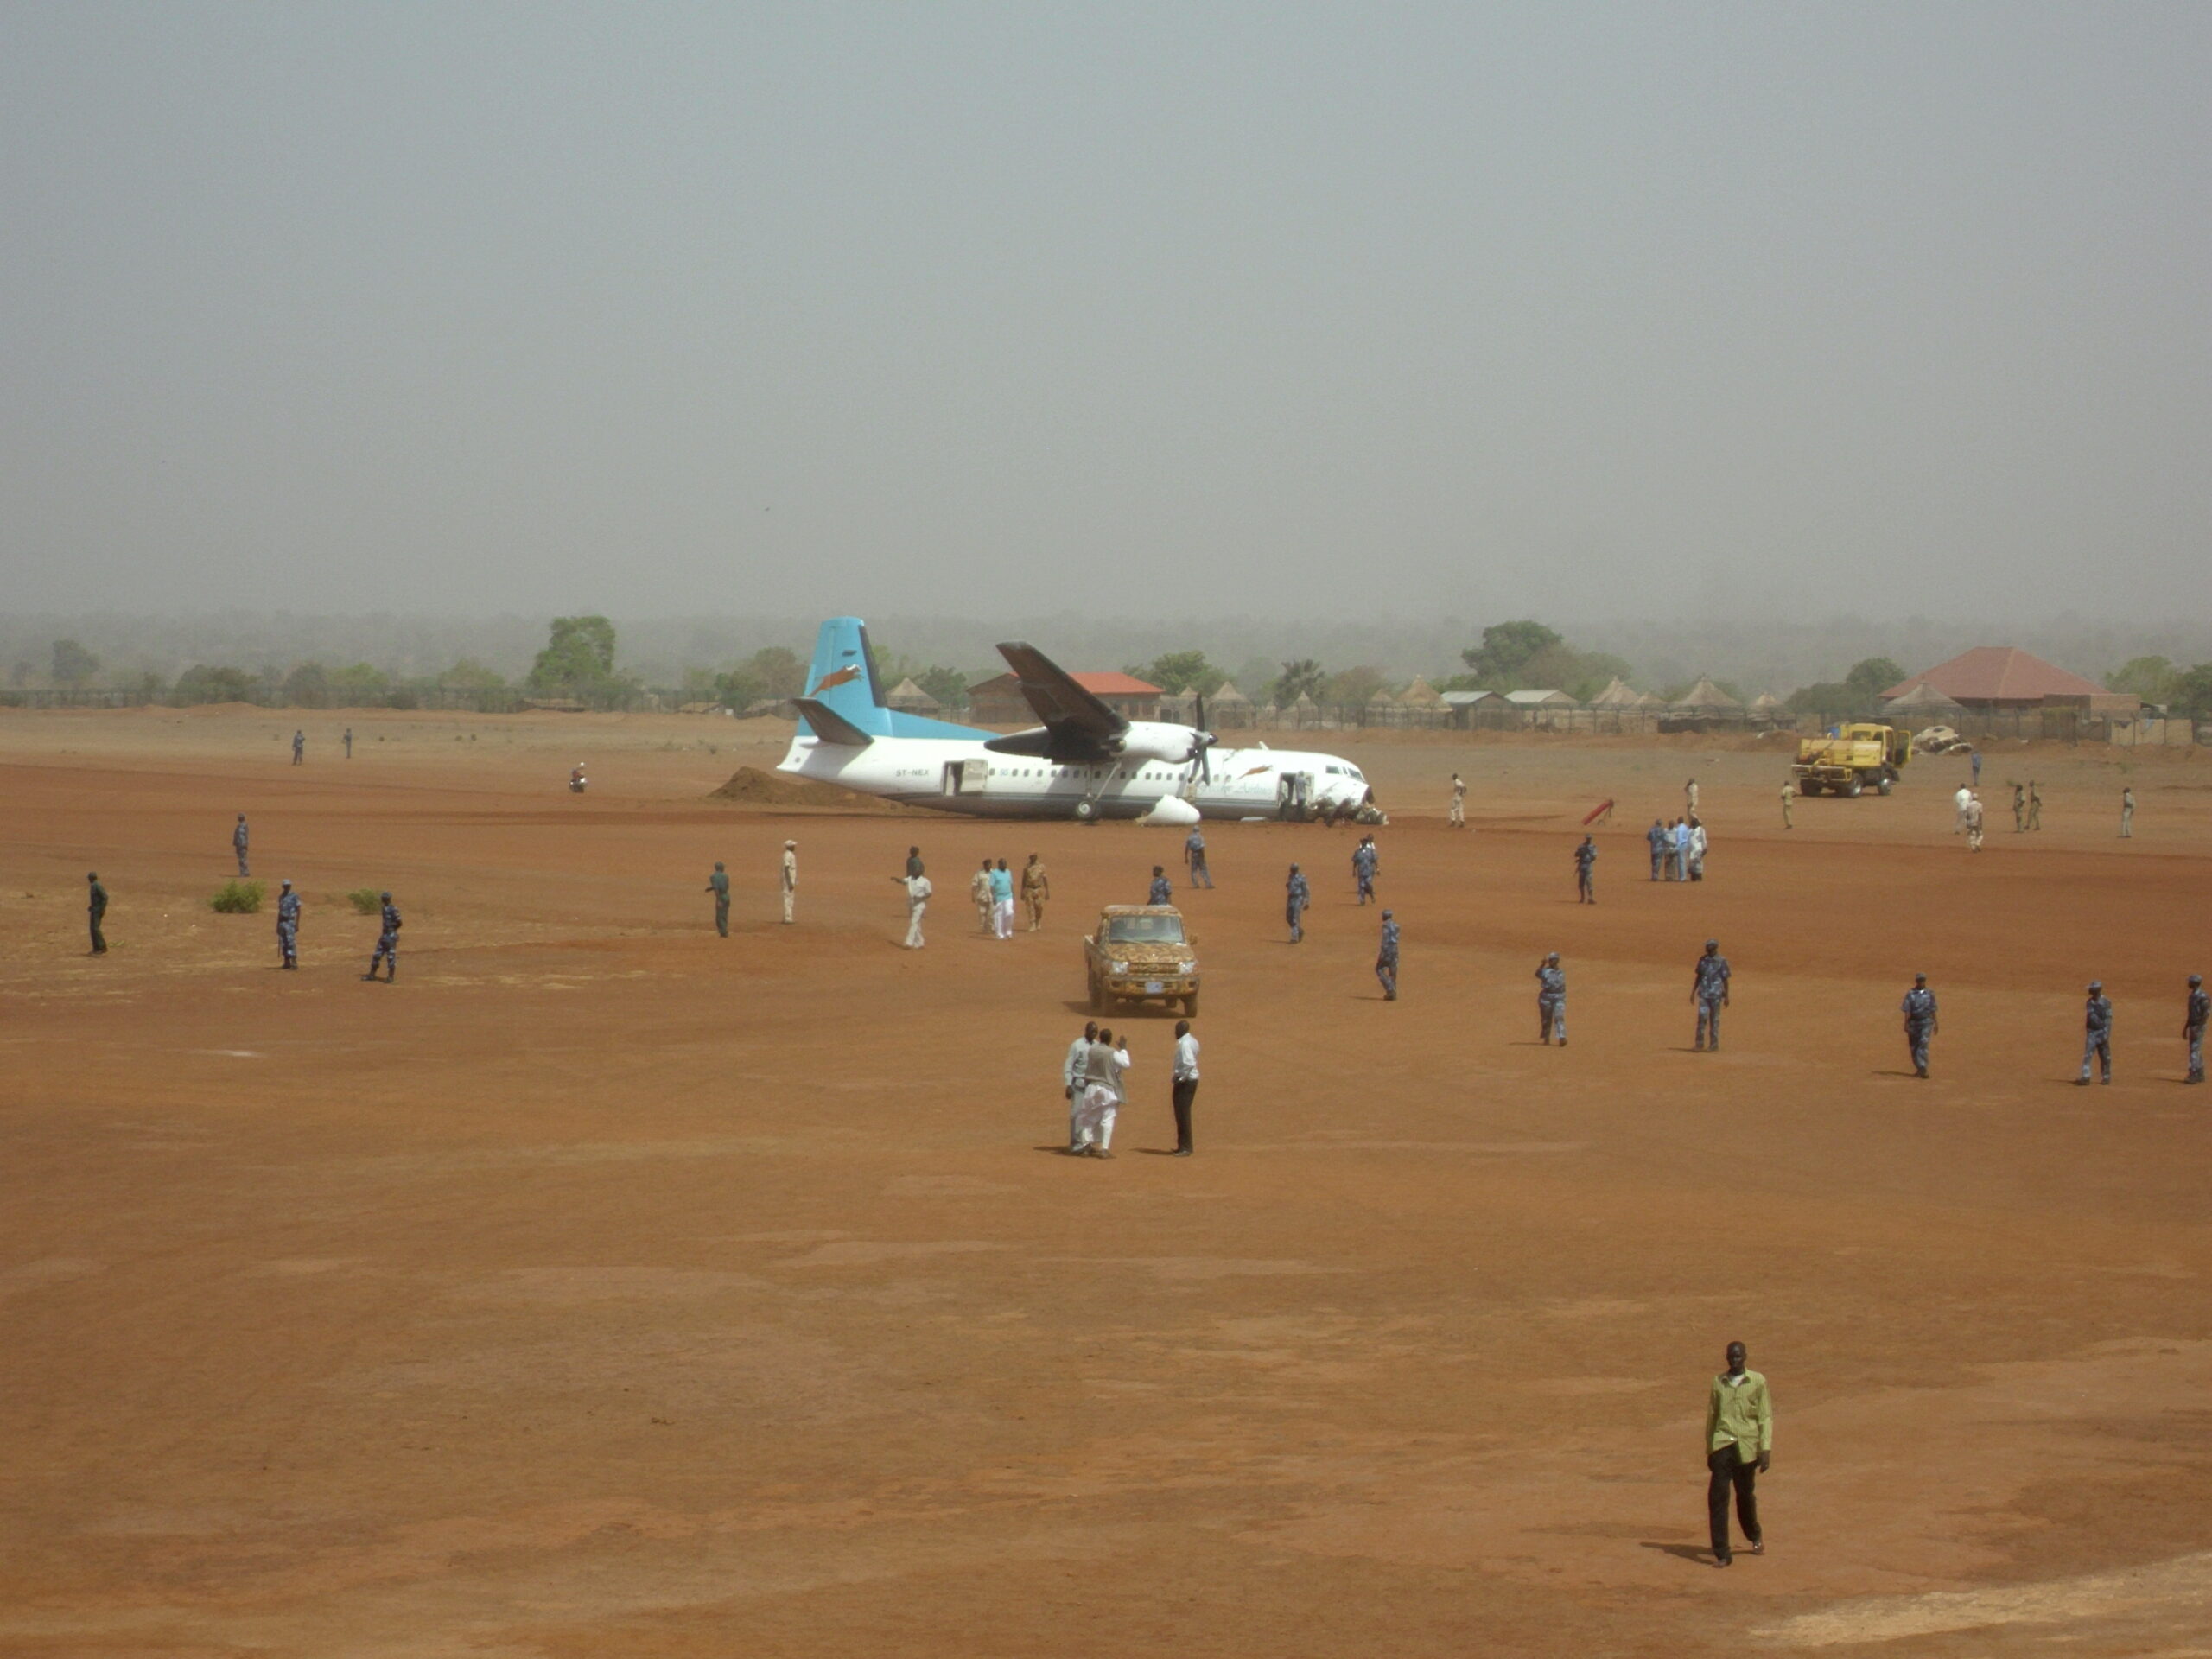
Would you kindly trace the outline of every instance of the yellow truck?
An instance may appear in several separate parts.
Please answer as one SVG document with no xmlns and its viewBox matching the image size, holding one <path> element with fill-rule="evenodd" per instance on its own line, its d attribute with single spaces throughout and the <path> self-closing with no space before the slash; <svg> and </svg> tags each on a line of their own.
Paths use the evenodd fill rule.
<svg viewBox="0 0 2212 1659">
<path fill-rule="evenodd" d="M 1910 732 L 1879 723 L 1851 723 L 1840 726 L 1833 734 L 1801 739 L 1797 760 L 1792 769 L 1799 794 L 1809 797 L 1827 792 L 1855 798 L 1869 787 L 1887 797 L 1913 753 Z"/>
<path fill-rule="evenodd" d="M 1171 906 L 1108 906 L 1103 910 L 1096 931 L 1084 940 L 1090 1003 L 1094 1010 L 1105 1011 L 1116 1001 L 1181 1003 L 1185 1014 L 1196 1015 L 1201 980 L 1193 942 L 1186 933 L 1180 912 Z"/>
</svg>

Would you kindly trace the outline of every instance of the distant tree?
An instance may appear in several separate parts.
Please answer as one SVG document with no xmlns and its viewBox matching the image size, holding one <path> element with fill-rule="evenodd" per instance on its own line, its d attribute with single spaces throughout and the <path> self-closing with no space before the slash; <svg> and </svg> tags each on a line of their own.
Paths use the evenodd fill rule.
<svg viewBox="0 0 2212 1659">
<path fill-rule="evenodd" d="M 444 690 L 469 692 L 505 690 L 506 683 L 502 676 L 472 658 L 463 656 L 436 678 L 438 685 Z"/>
<path fill-rule="evenodd" d="M 2156 655 L 2134 658 L 2106 678 L 2106 687 L 2113 691 L 2136 694 L 2146 702 L 2164 704 L 2171 700 L 2171 690 L 2178 677 L 2178 671 L 2168 658 Z"/>
<path fill-rule="evenodd" d="M 2166 702 L 2169 708 L 2194 720 L 2212 719 L 2212 662 L 2197 664 L 2177 675 L 2169 689 Z"/>
<path fill-rule="evenodd" d="M 1317 659 L 1303 658 L 1284 661 L 1274 687 L 1274 699 L 1280 706 L 1287 707 L 1302 695 L 1318 701 L 1325 689 L 1328 677 Z"/>
<path fill-rule="evenodd" d="M 1202 650 L 1164 653 L 1147 664 L 1128 671 L 1160 687 L 1164 691 L 1177 695 L 1194 691 L 1204 696 L 1217 690 L 1227 676 L 1210 664 Z"/>
<path fill-rule="evenodd" d="M 385 672 L 366 663 L 357 663 L 332 672 L 328 677 L 333 706 L 363 706 L 386 697 L 391 690 L 391 680 Z"/>
<path fill-rule="evenodd" d="M 292 706 L 318 709 L 329 706 L 332 701 L 330 675 L 321 663 L 311 660 L 296 666 L 281 682 L 281 690 L 284 702 Z"/>
<path fill-rule="evenodd" d="M 52 678 L 57 685 L 73 689 L 83 685 L 98 672 L 101 665 L 100 658 L 74 639 L 61 639 L 52 642 Z"/>
<path fill-rule="evenodd" d="M 1236 688 L 1255 703 L 1265 703 L 1272 699 L 1279 665 L 1269 659 L 1255 658 L 1244 663 L 1233 675 L 1233 682 Z"/>
<path fill-rule="evenodd" d="M 1493 690 L 1516 690 L 1526 683 L 1524 675 L 1529 661 L 1540 652 L 1564 645 L 1563 637 L 1549 627 L 1529 619 L 1492 625 L 1484 629 L 1482 645 L 1464 650 L 1461 657 L 1476 677 Z"/>
<path fill-rule="evenodd" d="M 1784 700 L 1785 707 L 1794 713 L 1832 715 L 1856 709 L 1865 701 L 1842 681 L 1812 683 L 1797 689 Z"/>
<path fill-rule="evenodd" d="M 756 652 L 750 660 L 751 671 L 765 689 L 765 696 L 785 697 L 801 696 L 806 690 L 805 678 L 808 665 L 797 653 L 784 646 L 770 646 Z"/>
<path fill-rule="evenodd" d="M 261 680 L 246 671 L 232 666 L 194 664 L 179 677 L 173 693 L 179 704 L 201 704 L 217 702 L 251 701 L 261 688 Z"/>
<path fill-rule="evenodd" d="M 968 687 L 975 682 L 969 675 L 959 671 L 941 666 L 931 666 L 912 676 L 918 684 L 947 710 L 955 711 L 964 710 L 969 705 Z"/>
<path fill-rule="evenodd" d="M 613 682 L 616 634 L 613 624 L 601 615 L 554 618 L 550 628 L 548 645 L 536 658 L 527 681 L 531 690 L 542 695 L 587 698 L 605 694 Z"/>
<path fill-rule="evenodd" d="M 1883 656 L 1859 660 L 1847 671 L 1842 683 L 1862 702 L 1872 702 L 1885 690 L 1906 678 L 1905 671 L 1892 659 Z"/>
<path fill-rule="evenodd" d="M 1331 677 L 1319 701 L 1332 706 L 1346 709 L 1365 705 L 1376 692 L 1385 688 L 1387 682 L 1379 670 L 1369 665 L 1355 665 Z"/>
</svg>

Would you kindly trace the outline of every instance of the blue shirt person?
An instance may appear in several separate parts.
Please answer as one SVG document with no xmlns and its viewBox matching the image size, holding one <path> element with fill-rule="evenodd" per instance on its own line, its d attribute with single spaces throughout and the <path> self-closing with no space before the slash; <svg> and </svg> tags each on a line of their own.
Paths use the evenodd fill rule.
<svg viewBox="0 0 2212 1659">
<path fill-rule="evenodd" d="M 1167 906 L 1173 903 L 1172 884 L 1165 875 L 1163 867 L 1155 865 L 1153 868 L 1147 904 L 1154 906 Z"/>
<path fill-rule="evenodd" d="M 232 845 L 236 857 L 238 874 L 241 878 L 249 875 L 249 829 L 245 815 L 240 812 L 238 816 L 232 836 Z"/>
<path fill-rule="evenodd" d="M 1356 848 L 1351 856 L 1351 863 L 1355 875 L 1358 904 L 1364 906 L 1374 898 L 1374 882 L 1379 865 L 1379 850 L 1373 845 L 1372 836 L 1368 836 Z"/>
<path fill-rule="evenodd" d="M 1565 974 L 1557 952 L 1551 952 L 1534 973 L 1539 982 L 1540 1044 L 1548 1046 L 1555 1035 L 1560 1046 L 1566 1046 L 1567 1039 L 1564 1008 L 1567 991 Z"/>
<path fill-rule="evenodd" d="M 381 907 L 379 936 L 365 979 L 372 981 L 378 977 L 376 970 L 380 963 L 386 964 L 386 983 L 396 978 L 397 940 L 402 925 L 401 915 L 389 891 L 380 893 Z"/>
<path fill-rule="evenodd" d="M 1208 868 L 1206 846 L 1200 829 L 1194 826 L 1185 841 L 1184 850 L 1191 882 L 1193 887 L 1213 887 Z"/>
<path fill-rule="evenodd" d="M 1656 881 L 1662 879 L 1663 861 L 1669 838 L 1668 831 L 1661 820 L 1656 818 L 1646 836 L 1650 856 L 1650 880 Z"/>
<path fill-rule="evenodd" d="M 1310 887 L 1299 865 L 1294 862 L 1290 867 L 1286 886 L 1286 917 L 1290 929 L 1290 942 L 1295 944 L 1303 940 L 1302 913 L 1311 904 Z"/>
<path fill-rule="evenodd" d="M 1385 1001 L 1397 1001 L 1397 978 L 1400 949 L 1400 928 L 1393 918 L 1393 912 L 1387 908 L 1383 911 L 1377 959 L 1375 970 L 1379 982 L 1383 987 Z"/>
<path fill-rule="evenodd" d="M 2209 1020 L 2212 1020 L 2212 998 L 2202 989 L 2202 976 L 2193 973 L 2190 977 L 2183 1035 L 2188 1045 L 2188 1072 L 2185 1081 L 2190 1084 L 2201 1084 L 2204 1081 L 2203 1042 Z"/>
<path fill-rule="evenodd" d="M 1698 1010 L 1694 1051 L 1719 1050 L 1721 1009 L 1730 1001 L 1731 969 L 1726 959 L 1719 955 L 1717 940 L 1708 940 L 1694 969 L 1693 999 Z"/>
<path fill-rule="evenodd" d="M 1593 867 L 1599 854 L 1592 836 L 1586 835 L 1573 854 L 1577 879 L 1578 903 L 1594 903 Z"/>
<path fill-rule="evenodd" d="M 2077 1084 L 2084 1086 L 2090 1083 L 2093 1058 L 2101 1064 L 2101 1083 L 2108 1085 L 2112 1079 L 2111 1038 L 2113 1024 L 2113 1004 L 2103 994 L 2101 980 L 2089 982 L 2085 1009 L 2085 1035 L 2082 1061 Z"/>
<path fill-rule="evenodd" d="M 282 967 L 286 969 L 297 969 L 297 935 L 301 912 L 301 901 L 289 878 L 283 881 L 276 912 L 276 935 L 282 958 Z"/>
<path fill-rule="evenodd" d="M 1909 1051 L 1917 1077 L 1928 1077 L 1929 1039 L 1937 1029 L 1937 1000 L 1928 986 L 1925 974 L 1916 975 L 1914 987 L 1904 995 L 1901 1006 Z"/>
</svg>

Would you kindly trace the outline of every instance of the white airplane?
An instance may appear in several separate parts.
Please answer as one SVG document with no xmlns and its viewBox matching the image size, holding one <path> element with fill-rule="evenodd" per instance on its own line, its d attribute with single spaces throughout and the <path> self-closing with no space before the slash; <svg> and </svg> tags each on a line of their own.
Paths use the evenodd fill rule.
<svg viewBox="0 0 2212 1659">
<path fill-rule="evenodd" d="M 794 701 L 801 716 L 798 733 L 778 771 L 908 804 L 968 815 L 1020 818 L 1144 818 L 1158 823 L 1188 824 L 1211 818 L 1300 818 L 1353 812 L 1372 802 L 1371 791 L 1359 768 L 1337 756 L 1299 751 L 1218 747 L 1211 733 L 1180 723 L 1129 721 L 1099 700 L 1033 647 L 1015 642 L 999 645 L 1042 725 L 1007 735 L 891 710 L 884 703 L 863 621 L 836 617 L 822 623 L 804 694 Z"/>
</svg>

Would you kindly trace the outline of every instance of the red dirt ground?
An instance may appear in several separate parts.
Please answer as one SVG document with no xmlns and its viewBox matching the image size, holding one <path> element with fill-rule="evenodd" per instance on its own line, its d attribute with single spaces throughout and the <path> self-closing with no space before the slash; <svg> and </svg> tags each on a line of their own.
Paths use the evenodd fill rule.
<svg viewBox="0 0 2212 1659">
<path fill-rule="evenodd" d="M 2212 1243 L 2204 1201 L 2212 1091 L 2181 1088 L 2183 977 L 2212 966 L 2212 763 L 2088 750 L 2000 750 L 1984 781 L 2035 772 L 2050 830 L 2016 837 L 1997 787 L 1989 850 L 1974 859 L 1948 831 L 1959 761 L 1923 761 L 1893 798 L 1808 802 L 1781 833 L 1773 754 L 1710 745 L 1338 738 L 1392 804 L 1382 887 L 1407 927 L 1403 1001 L 1384 1005 L 1370 974 L 1376 918 L 1351 905 L 1348 832 L 1255 823 L 1210 829 L 1218 891 L 1184 895 L 1207 971 L 1198 1158 L 1167 1160 L 1166 1020 L 1135 1019 L 1135 1097 L 1112 1164 L 1066 1159 L 1057 1065 L 1084 1015 L 1078 934 L 1099 903 L 1137 899 L 1177 832 L 752 810 L 704 798 L 741 765 L 772 762 L 774 728 L 674 718 L 315 716 L 306 767 L 286 766 L 289 714 L 0 715 L 0 1653 L 44 1656 L 1508 1655 L 2200 1653 L 2212 1619 Z M 1704 1554 L 1704 1390 L 1728 1338 L 1744 1338 L 1778 1402 L 1766 1555 L 1716 1572 Z M 1039 851 L 1056 887 L 1043 934 L 977 938 L 963 879 L 979 856 Z M 257 874 L 307 893 L 302 973 L 277 973 L 271 916 L 214 916 L 235 810 L 251 815 Z M 1637 834 L 1697 774 L 1715 842 L 1706 883 L 1651 886 Z M 1724 1051 L 1691 1054 L 1690 962 L 1711 933 L 1737 970 Z M 359 982 L 376 928 L 340 895 L 389 885 L 407 915 L 398 983 Z M 2072 1088 L 2089 976 L 2118 1004 L 2118 1084 Z M 1933 1082 L 1907 1076 L 1896 1003 L 1918 969 L 1943 999 Z M 944 883 L 925 952 L 902 953 L 896 869 L 915 840 Z M 1532 969 L 1553 948 L 1570 969 L 1571 1048 L 1535 1046 Z M 1611 795 L 1595 909 L 1573 904 L 1573 823 Z M 1318 875 L 1307 944 L 1283 943 L 1281 878 L 1294 857 Z M 83 874 L 96 867 L 114 895 L 105 959 L 83 955 Z M 774 855 L 800 842 L 800 925 L 774 923 Z M 739 888 L 734 938 L 715 938 L 702 885 L 720 857 Z M 1473 833 L 1443 827 L 1444 779 L 1472 784 Z M 2142 801 L 2134 842 L 2113 839 L 2121 781 Z"/>
</svg>

